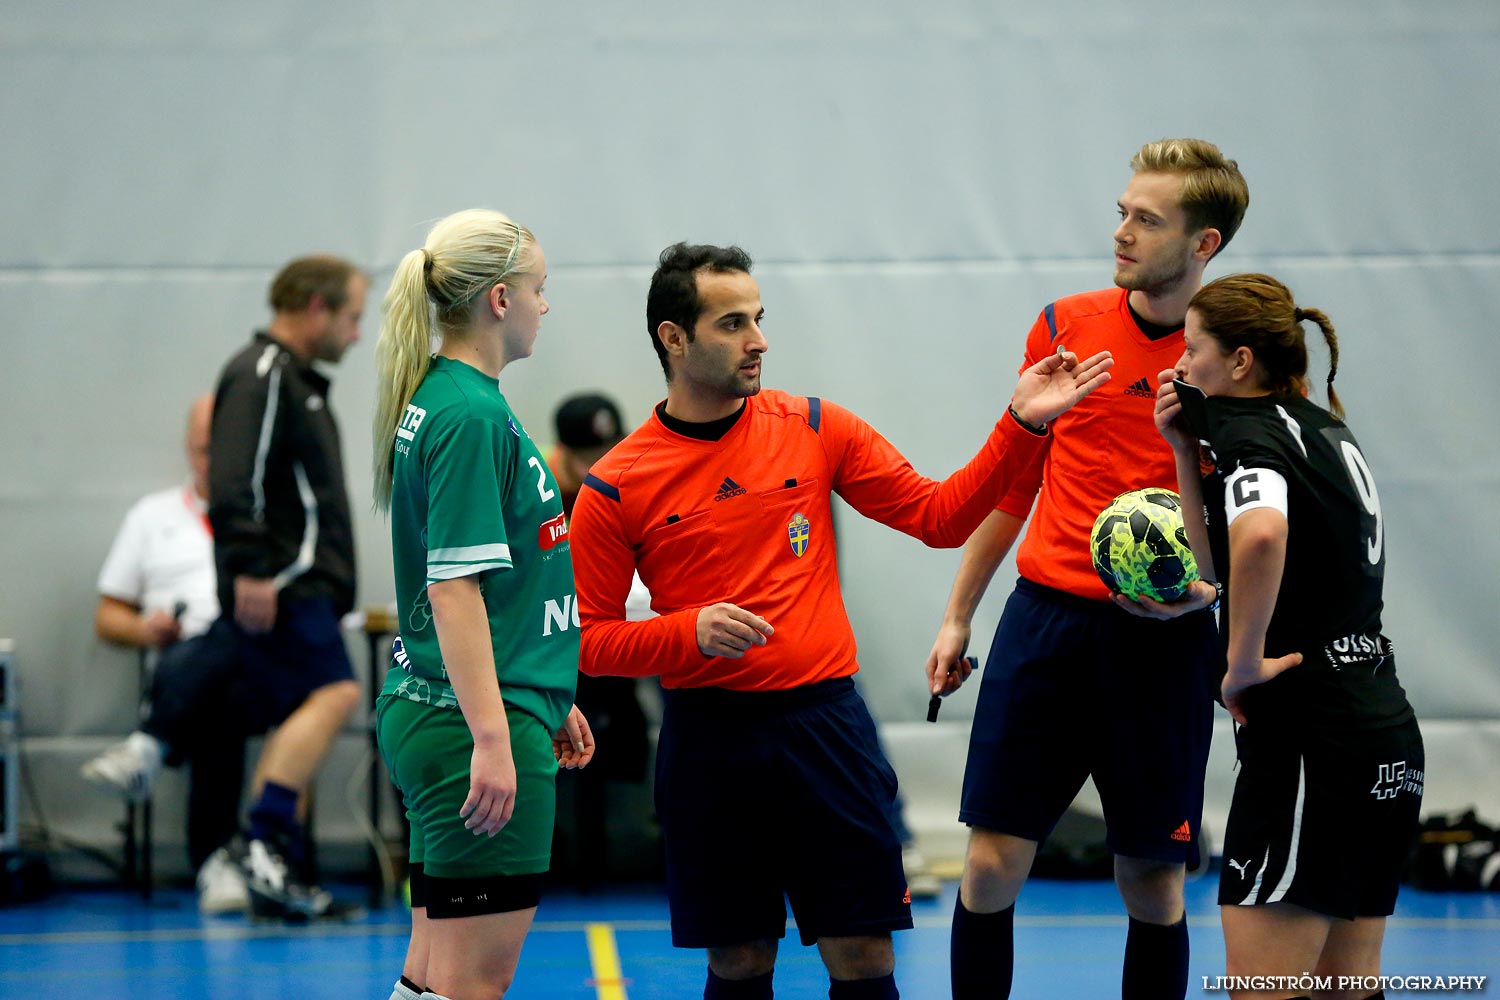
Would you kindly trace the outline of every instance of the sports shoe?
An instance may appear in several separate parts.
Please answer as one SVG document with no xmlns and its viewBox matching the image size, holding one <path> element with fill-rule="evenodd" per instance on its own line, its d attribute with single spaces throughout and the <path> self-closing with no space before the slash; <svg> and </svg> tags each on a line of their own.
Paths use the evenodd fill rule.
<svg viewBox="0 0 1500 1000">
<path fill-rule="evenodd" d="M 139 802 L 149 798 L 162 768 L 164 749 L 158 740 L 144 732 L 136 731 L 123 741 L 112 746 L 103 753 L 85 763 L 81 769 L 82 776 L 91 782 L 116 788 L 133 801 Z"/>
<path fill-rule="evenodd" d="M 903 848 L 902 860 L 908 884 L 908 892 L 912 899 L 937 897 L 942 892 L 942 883 L 931 871 L 924 856 L 915 844 L 908 844 Z"/>
<path fill-rule="evenodd" d="M 248 842 L 244 855 L 239 862 L 249 892 L 252 912 L 256 917 L 295 920 L 315 919 L 324 915 L 333 905 L 332 895 L 320 887 L 302 882 L 288 865 L 282 853 L 266 840 L 253 839 Z"/>
<path fill-rule="evenodd" d="M 200 913 L 208 915 L 247 912 L 251 905 L 244 873 L 231 857 L 227 849 L 221 847 L 208 857 L 198 871 L 196 880 Z"/>
</svg>

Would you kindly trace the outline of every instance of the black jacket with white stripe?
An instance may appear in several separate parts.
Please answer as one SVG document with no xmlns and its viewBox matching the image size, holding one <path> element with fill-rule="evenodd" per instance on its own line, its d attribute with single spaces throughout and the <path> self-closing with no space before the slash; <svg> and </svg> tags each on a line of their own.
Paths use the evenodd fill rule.
<svg viewBox="0 0 1500 1000">
<path fill-rule="evenodd" d="M 227 363 L 217 385 L 211 434 L 209 515 L 213 531 L 220 602 L 226 615 L 234 609 L 234 577 L 276 578 L 283 598 L 328 597 L 340 614 L 352 609 L 355 589 L 355 563 L 351 517 L 342 464 L 339 432 L 328 402 L 329 380 L 263 331 L 256 333 L 250 344 Z"/>
</svg>

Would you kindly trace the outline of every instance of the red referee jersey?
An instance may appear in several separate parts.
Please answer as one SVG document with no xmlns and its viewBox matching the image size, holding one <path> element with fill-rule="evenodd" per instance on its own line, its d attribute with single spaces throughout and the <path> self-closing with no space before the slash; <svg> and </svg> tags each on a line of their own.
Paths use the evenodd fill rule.
<svg viewBox="0 0 1500 1000">
<path fill-rule="evenodd" d="M 894 447 L 863 421 L 834 403 L 768 390 L 748 399 L 746 411 L 722 439 L 708 443 L 674 433 L 654 414 L 594 466 L 575 504 L 570 530 L 582 630 L 581 668 L 590 675 L 660 676 L 667 688 L 712 686 L 738 690 L 785 689 L 852 674 L 858 669 L 854 639 L 840 592 L 829 502 L 834 490 L 859 512 L 939 548 L 961 545 L 995 505 L 1017 472 L 1039 457 L 1047 437 L 1030 434 L 1008 417 L 1001 418 L 975 459 L 941 483 L 920 476 Z M 700 608 L 730 602 L 767 620 L 776 630 L 765 646 L 752 647 L 740 660 L 704 656 L 697 647 L 696 622 Z M 626 622 L 623 604 L 636 570 L 651 593 L 656 619 Z"/>
<path fill-rule="evenodd" d="M 997 507 L 1024 519 L 1036 498 L 1036 506 L 1017 554 L 1017 571 L 1031 581 L 1081 596 L 1104 600 L 1110 596 L 1092 566 L 1090 542 L 1094 521 L 1106 505 L 1122 492 L 1154 486 L 1177 490 L 1173 453 L 1153 424 L 1158 372 L 1173 366 L 1183 351 L 1182 331 L 1154 341 L 1146 338 L 1129 312 L 1126 289 L 1115 288 L 1062 298 L 1045 309 L 1028 334 L 1022 370 L 1063 346 L 1083 359 L 1109 349 L 1115 359 L 1110 381 L 1054 421 L 1045 446 Z"/>
</svg>

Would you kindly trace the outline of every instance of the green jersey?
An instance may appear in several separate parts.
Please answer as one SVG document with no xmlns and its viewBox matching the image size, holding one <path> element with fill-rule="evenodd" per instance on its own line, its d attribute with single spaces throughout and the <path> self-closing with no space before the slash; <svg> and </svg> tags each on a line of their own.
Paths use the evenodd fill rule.
<svg viewBox="0 0 1500 1000">
<path fill-rule="evenodd" d="M 574 698 L 579 656 L 579 621 L 569 543 L 559 489 L 541 454 L 516 419 L 493 378 L 461 362 L 438 356 L 408 405 L 395 437 L 391 520 L 398 616 L 394 663 L 383 692 L 437 707 L 458 708 L 442 658 L 427 592 L 430 583 L 467 576 L 477 576 L 488 615 L 488 625 L 501 695 L 507 706 L 532 714 L 554 733 L 563 723 Z"/>
</svg>

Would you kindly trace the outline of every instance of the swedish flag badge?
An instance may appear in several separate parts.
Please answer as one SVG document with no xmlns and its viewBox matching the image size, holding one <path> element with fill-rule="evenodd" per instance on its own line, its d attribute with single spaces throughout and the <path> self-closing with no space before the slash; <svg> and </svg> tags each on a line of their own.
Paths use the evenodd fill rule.
<svg viewBox="0 0 1500 1000">
<path fill-rule="evenodd" d="M 799 511 L 793 517 L 788 524 L 787 529 L 790 545 L 795 556 L 800 558 L 807 549 L 810 537 L 810 521 Z"/>
</svg>

